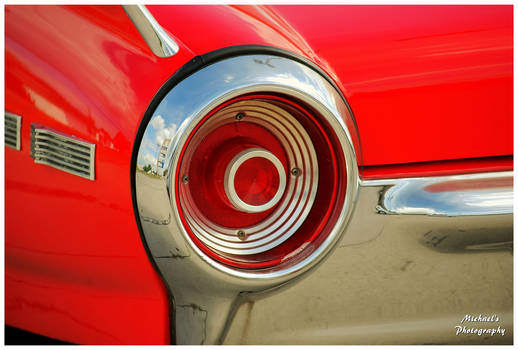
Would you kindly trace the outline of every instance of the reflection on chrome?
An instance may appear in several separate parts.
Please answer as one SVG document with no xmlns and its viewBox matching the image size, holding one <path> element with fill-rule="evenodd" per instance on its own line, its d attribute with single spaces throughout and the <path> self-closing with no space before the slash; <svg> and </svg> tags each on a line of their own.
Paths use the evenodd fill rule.
<svg viewBox="0 0 518 350">
<path fill-rule="evenodd" d="M 508 214 L 513 212 L 513 172 L 500 172 L 498 173 L 490 173 L 422 178 L 410 178 L 400 179 L 363 181 L 361 186 L 383 186 L 383 188 L 378 205 L 376 209 L 379 213 L 388 214 L 405 214 L 439 216 L 463 216 Z"/>
</svg>

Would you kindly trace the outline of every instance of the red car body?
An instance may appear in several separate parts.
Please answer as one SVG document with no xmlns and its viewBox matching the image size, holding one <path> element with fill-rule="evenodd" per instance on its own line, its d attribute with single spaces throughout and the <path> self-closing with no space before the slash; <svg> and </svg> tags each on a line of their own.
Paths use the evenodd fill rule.
<svg viewBox="0 0 518 350">
<path fill-rule="evenodd" d="M 130 167 L 133 145 L 141 119 L 156 92 L 178 69 L 197 56 L 228 46 L 257 44 L 275 47 L 306 57 L 327 73 L 342 91 L 356 119 L 362 149 L 357 154 L 360 174 L 364 179 L 508 170 L 512 169 L 513 139 L 513 6 L 148 6 L 149 11 L 179 45 L 179 53 L 167 59 L 154 56 L 121 6 L 6 6 L 5 57 L 5 110 L 24 116 L 21 132 L 22 152 L 5 148 L 5 318 L 8 325 L 69 342 L 91 344 L 170 344 L 169 293 L 147 256 L 135 221 L 130 188 Z M 35 165 L 30 157 L 30 126 L 33 121 L 96 144 L 96 182 L 88 181 L 42 165 Z"/>
</svg>

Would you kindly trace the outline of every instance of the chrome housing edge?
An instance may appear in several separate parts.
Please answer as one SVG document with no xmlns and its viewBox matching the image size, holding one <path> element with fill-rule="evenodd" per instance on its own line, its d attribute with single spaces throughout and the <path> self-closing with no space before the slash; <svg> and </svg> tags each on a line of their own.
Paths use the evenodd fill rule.
<svg viewBox="0 0 518 350">
<path fill-rule="evenodd" d="M 168 93 L 155 110 L 146 128 L 138 150 L 135 181 L 136 201 L 145 240 L 174 297 L 176 344 L 204 344 L 221 343 L 236 307 L 250 294 L 275 289 L 285 285 L 322 262 L 344 233 L 356 201 L 359 181 L 355 150 L 359 143 L 353 119 L 344 101 L 336 89 L 321 75 L 303 64 L 286 58 L 270 55 L 249 55 L 225 59 L 205 67 L 181 81 Z M 223 265 L 205 255 L 192 241 L 182 225 L 176 208 L 174 178 L 182 146 L 193 129 L 204 116 L 221 103 L 238 96 L 254 92 L 280 93 L 299 99 L 318 111 L 332 127 L 342 147 L 347 173 L 346 201 L 335 226 L 321 245 L 301 260 L 286 267 L 252 271 L 240 270 Z M 163 164 L 147 172 L 142 169 L 147 164 L 156 164 L 161 147 L 167 139 L 171 139 Z"/>
</svg>

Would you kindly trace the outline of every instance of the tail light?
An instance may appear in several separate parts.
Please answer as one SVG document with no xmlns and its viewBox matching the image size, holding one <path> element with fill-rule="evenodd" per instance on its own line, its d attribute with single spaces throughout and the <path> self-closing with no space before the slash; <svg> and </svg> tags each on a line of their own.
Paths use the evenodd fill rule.
<svg viewBox="0 0 518 350">
<path fill-rule="evenodd" d="M 181 151 L 175 175 L 176 201 L 181 221 L 191 239 L 203 252 L 216 261 L 235 268 L 254 269 L 266 268 L 289 263 L 291 259 L 307 256 L 325 239 L 335 224 L 343 205 L 343 200 L 347 185 L 345 160 L 341 154 L 339 141 L 330 126 L 318 112 L 297 99 L 280 94 L 249 94 L 234 98 L 216 107 L 200 120 L 190 133 Z"/>
<path fill-rule="evenodd" d="M 353 118 L 342 96 L 325 75 L 297 60 L 280 55 L 260 54 L 266 48 L 258 47 L 256 54 L 244 49 L 244 55 L 228 57 L 227 49 L 194 59 L 189 64 L 198 66 L 180 70 L 159 92 L 146 112 L 140 131 L 143 139 L 137 136 L 134 178 L 135 207 L 145 244 L 174 299 L 174 326 L 177 344 L 219 343 L 237 307 L 253 293 L 258 297 L 265 295 L 264 291 L 278 291 L 321 264 L 343 236 L 356 204 L 359 181 L 355 150 L 359 145 Z"/>
</svg>

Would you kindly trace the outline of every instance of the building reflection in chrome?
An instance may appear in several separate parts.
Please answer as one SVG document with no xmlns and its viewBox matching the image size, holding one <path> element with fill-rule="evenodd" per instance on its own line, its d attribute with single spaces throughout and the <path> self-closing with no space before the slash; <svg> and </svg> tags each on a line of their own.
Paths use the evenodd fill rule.
<svg viewBox="0 0 518 350">
<path fill-rule="evenodd" d="M 165 138 L 163 141 L 158 153 L 156 169 L 157 169 L 157 173 L 160 174 L 163 172 L 164 166 L 166 159 L 167 151 L 169 147 L 171 142 L 171 138 Z"/>
</svg>

